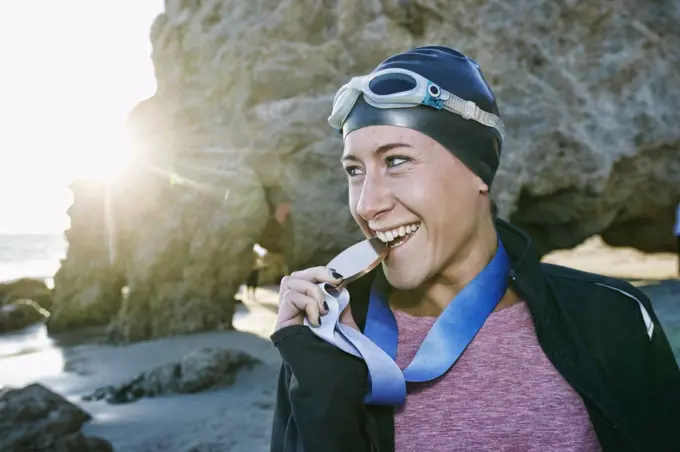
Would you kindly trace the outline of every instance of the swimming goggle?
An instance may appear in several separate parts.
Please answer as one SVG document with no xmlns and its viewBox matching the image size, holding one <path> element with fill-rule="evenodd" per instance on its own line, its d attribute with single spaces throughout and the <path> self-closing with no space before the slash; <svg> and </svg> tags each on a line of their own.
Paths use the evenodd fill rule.
<svg viewBox="0 0 680 452">
<path fill-rule="evenodd" d="M 437 85 L 419 74 L 409 70 L 397 68 L 388 68 L 366 75 L 352 78 L 348 83 L 341 87 L 335 95 L 332 112 L 328 119 L 329 124 L 336 130 L 341 130 L 344 123 L 361 93 L 368 104 L 374 107 L 383 109 L 404 108 L 422 105 L 445 110 L 459 115 L 465 119 L 472 120 L 497 130 L 503 141 L 503 124 L 501 119 L 496 115 L 480 109 L 474 102 L 463 99 L 441 88 Z"/>
</svg>

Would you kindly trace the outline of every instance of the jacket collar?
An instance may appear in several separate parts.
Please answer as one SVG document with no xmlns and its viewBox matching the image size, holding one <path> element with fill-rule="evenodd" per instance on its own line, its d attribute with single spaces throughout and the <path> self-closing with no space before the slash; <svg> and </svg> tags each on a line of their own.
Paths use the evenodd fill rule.
<svg viewBox="0 0 680 452">
<path fill-rule="evenodd" d="M 510 274 L 510 285 L 530 306 L 535 316 L 540 317 L 541 320 L 546 321 L 548 312 L 547 306 L 548 300 L 548 290 L 546 280 L 541 265 L 540 259 L 534 247 L 531 237 L 521 229 L 502 219 L 496 219 L 496 228 L 503 244 L 511 259 L 512 264 Z"/>
</svg>

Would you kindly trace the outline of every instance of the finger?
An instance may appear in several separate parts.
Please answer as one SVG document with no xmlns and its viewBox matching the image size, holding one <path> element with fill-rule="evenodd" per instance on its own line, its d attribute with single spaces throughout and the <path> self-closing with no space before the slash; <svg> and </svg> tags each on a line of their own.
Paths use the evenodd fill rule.
<svg viewBox="0 0 680 452">
<path fill-rule="evenodd" d="M 277 317 L 277 324 L 280 326 L 298 324 L 303 324 L 303 315 L 307 315 L 311 323 L 318 325 L 319 310 L 318 303 L 313 299 L 301 293 L 291 290 L 287 290 L 282 294 Z M 312 305 L 310 308 L 308 305 Z"/>
<path fill-rule="evenodd" d="M 300 279 L 315 283 L 321 283 L 325 282 L 333 284 L 338 284 L 343 279 L 343 275 L 342 275 L 333 269 L 322 266 L 316 266 L 318 267 L 313 267 L 299 271 L 293 272 L 290 276 L 294 279 Z"/>
<path fill-rule="evenodd" d="M 325 300 L 325 296 L 322 290 L 317 284 L 301 279 L 292 278 L 287 282 L 288 289 L 305 295 L 315 300 L 319 306 L 319 310 L 325 314 L 328 310 Z"/>
<path fill-rule="evenodd" d="M 290 304 L 296 308 L 297 314 L 299 316 L 305 314 L 312 326 L 318 327 L 321 322 L 319 304 L 313 299 L 301 293 L 293 291 L 289 291 L 287 294 L 286 299 Z"/>
<path fill-rule="evenodd" d="M 277 321 L 281 323 L 302 324 L 302 314 L 296 305 L 292 303 L 291 299 L 293 291 L 289 290 L 285 290 L 281 295 L 279 301 L 279 305 L 277 315 Z"/>
</svg>

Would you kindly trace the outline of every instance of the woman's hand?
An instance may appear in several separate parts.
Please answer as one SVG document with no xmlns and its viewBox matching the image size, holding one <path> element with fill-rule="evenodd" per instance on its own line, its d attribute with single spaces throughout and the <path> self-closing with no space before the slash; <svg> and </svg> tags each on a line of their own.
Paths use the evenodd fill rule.
<svg viewBox="0 0 680 452">
<path fill-rule="evenodd" d="M 328 313 L 328 309 L 324 306 L 325 302 L 323 293 L 317 284 L 322 283 L 339 284 L 344 277 L 333 270 L 323 266 L 318 266 L 295 272 L 283 278 L 280 285 L 279 296 L 279 306 L 275 331 L 291 325 L 302 325 L 305 315 L 313 326 L 319 326 L 321 321 L 321 315 Z"/>
</svg>

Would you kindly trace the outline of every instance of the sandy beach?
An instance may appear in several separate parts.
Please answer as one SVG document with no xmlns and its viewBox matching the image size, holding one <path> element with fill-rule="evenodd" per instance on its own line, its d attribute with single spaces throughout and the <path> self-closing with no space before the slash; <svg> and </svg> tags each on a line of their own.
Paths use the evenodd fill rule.
<svg viewBox="0 0 680 452">
<path fill-rule="evenodd" d="M 116 451 L 244 451 L 267 451 L 276 380 L 280 363 L 278 353 L 267 337 L 272 333 L 275 319 L 276 287 L 269 287 L 258 290 L 258 303 L 247 302 L 241 305 L 234 322 L 238 331 L 214 332 L 142 342 L 126 346 L 114 346 L 103 343 L 104 330 L 100 328 L 66 334 L 50 339 L 46 337 L 44 327 L 36 326 L 11 336 L 3 336 L 0 342 L 0 384 L 18 387 L 37 381 L 77 404 L 95 418 L 83 428 L 83 433 L 104 438 L 110 441 Z M 250 370 L 241 371 L 232 387 L 188 395 L 178 395 L 142 399 L 130 404 L 111 405 L 103 401 L 84 402 L 81 397 L 103 386 L 120 383 L 155 366 L 177 361 L 187 353 L 201 347 L 227 348 L 244 351 L 261 360 L 262 364 Z M 20 350 L 15 344 L 20 341 Z"/>
<path fill-rule="evenodd" d="M 0 338 L 0 385 L 21 386 L 36 381 L 65 396 L 91 414 L 94 419 L 83 427 L 84 434 L 102 437 L 111 442 L 116 451 L 127 452 L 167 451 L 196 452 L 267 452 L 279 361 L 278 353 L 267 337 L 273 332 L 277 300 L 277 286 L 258 288 L 256 302 L 246 301 L 239 309 L 235 322 L 236 331 L 205 333 L 137 343 L 126 346 L 114 346 L 103 343 L 104 330 L 96 328 L 48 338 L 42 326 L 36 326 L 11 336 L 7 335 Z M 262 361 L 261 365 L 240 372 L 233 386 L 191 395 L 179 395 L 142 399 L 130 404 L 113 405 L 102 401 L 84 402 L 81 397 L 102 386 L 120 383 L 155 366 L 179 360 L 187 352 L 206 346 L 243 350 Z M 595 238 L 580 247 L 547 256 L 545 260 L 587 270 L 598 271 L 631 280 L 649 294 L 680 360 L 680 281 L 675 278 L 676 261 L 673 255 L 646 255 L 630 249 L 609 249 Z"/>
</svg>

